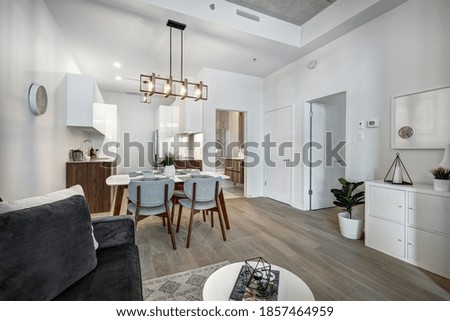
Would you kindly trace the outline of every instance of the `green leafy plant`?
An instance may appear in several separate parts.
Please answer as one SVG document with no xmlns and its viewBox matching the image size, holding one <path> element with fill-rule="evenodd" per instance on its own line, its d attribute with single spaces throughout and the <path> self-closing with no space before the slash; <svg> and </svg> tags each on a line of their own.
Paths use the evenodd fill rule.
<svg viewBox="0 0 450 321">
<path fill-rule="evenodd" d="M 343 178 L 339 178 L 338 181 L 342 185 L 341 189 L 331 189 L 331 193 L 336 197 L 336 201 L 332 202 L 337 206 L 340 206 L 344 210 L 349 213 L 350 219 L 352 218 L 352 211 L 355 206 L 358 205 L 364 204 L 364 199 L 365 193 L 364 191 L 356 192 L 356 189 L 365 182 L 349 182 Z"/>
<path fill-rule="evenodd" d="M 430 170 L 435 179 L 449 180 L 450 178 L 450 170 L 449 168 L 439 167 L 438 168 L 434 168 Z"/>
<path fill-rule="evenodd" d="M 164 158 L 161 163 L 163 166 L 167 166 L 174 165 L 175 161 L 174 163 L 174 155 L 170 153 L 166 153 L 164 157 Z"/>
</svg>

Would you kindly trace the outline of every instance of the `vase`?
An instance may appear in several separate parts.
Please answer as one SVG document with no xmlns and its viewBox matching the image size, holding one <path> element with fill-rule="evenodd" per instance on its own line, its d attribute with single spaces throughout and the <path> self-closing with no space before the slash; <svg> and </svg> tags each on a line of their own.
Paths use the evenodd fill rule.
<svg viewBox="0 0 450 321">
<path fill-rule="evenodd" d="M 447 144 L 445 148 L 444 155 L 444 156 L 441 162 L 438 166 L 438 167 L 449 168 L 450 168 L 450 144 Z"/>
<path fill-rule="evenodd" d="M 175 174 L 175 166 L 173 165 L 168 165 L 164 167 L 164 175 L 168 177 L 173 177 Z"/>
<path fill-rule="evenodd" d="M 450 191 L 450 180 L 440 179 L 434 179 L 433 182 L 433 186 L 435 191 Z"/>
<path fill-rule="evenodd" d="M 359 217 L 357 217 L 350 219 L 350 217 L 349 213 L 345 212 L 339 212 L 338 215 L 339 225 L 341 234 L 345 237 L 351 239 L 357 240 L 361 238 L 362 231 L 363 225 L 363 219 Z"/>
</svg>

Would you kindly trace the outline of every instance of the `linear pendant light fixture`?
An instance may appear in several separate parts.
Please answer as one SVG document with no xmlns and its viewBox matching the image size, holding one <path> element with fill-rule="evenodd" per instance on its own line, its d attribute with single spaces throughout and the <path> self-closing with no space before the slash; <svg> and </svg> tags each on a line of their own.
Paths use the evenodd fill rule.
<svg viewBox="0 0 450 321">
<path fill-rule="evenodd" d="M 208 86 L 201 81 L 197 83 L 189 82 L 187 78 L 183 78 L 183 48 L 184 42 L 183 33 L 186 25 L 172 20 L 168 20 L 167 25 L 170 29 L 170 73 L 168 78 L 158 76 L 154 73 L 148 75 L 140 74 L 140 82 L 141 102 L 145 103 L 150 102 L 150 97 L 154 94 L 160 94 L 166 97 L 172 96 L 179 97 L 182 99 L 188 98 L 195 99 L 195 101 L 208 99 Z M 172 29 L 174 28 L 180 30 L 181 34 L 181 75 L 180 80 L 174 79 L 172 73 Z"/>
</svg>

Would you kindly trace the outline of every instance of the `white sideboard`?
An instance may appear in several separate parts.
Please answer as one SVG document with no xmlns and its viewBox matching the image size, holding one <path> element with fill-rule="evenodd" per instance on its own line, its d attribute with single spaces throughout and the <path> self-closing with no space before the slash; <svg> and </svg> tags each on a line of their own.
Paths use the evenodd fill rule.
<svg viewBox="0 0 450 321">
<path fill-rule="evenodd" d="M 440 192 L 434 191 L 432 185 L 415 184 L 411 186 L 390 184 L 379 181 L 365 183 L 366 194 L 365 215 L 365 245 L 450 279 L 450 192 Z"/>
</svg>

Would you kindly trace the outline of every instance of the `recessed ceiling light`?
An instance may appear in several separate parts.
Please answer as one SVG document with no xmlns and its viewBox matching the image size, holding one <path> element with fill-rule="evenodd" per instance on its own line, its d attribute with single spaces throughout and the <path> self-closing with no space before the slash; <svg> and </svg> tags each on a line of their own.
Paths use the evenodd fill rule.
<svg viewBox="0 0 450 321">
<path fill-rule="evenodd" d="M 121 63 L 117 62 L 114 62 L 113 65 L 115 68 L 121 68 L 122 64 L 121 66 Z"/>
<path fill-rule="evenodd" d="M 121 76 L 117 76 L 114 78 L 118 81 L 121 81 L 122 79 L 122 77 Z"/>
</svg>

